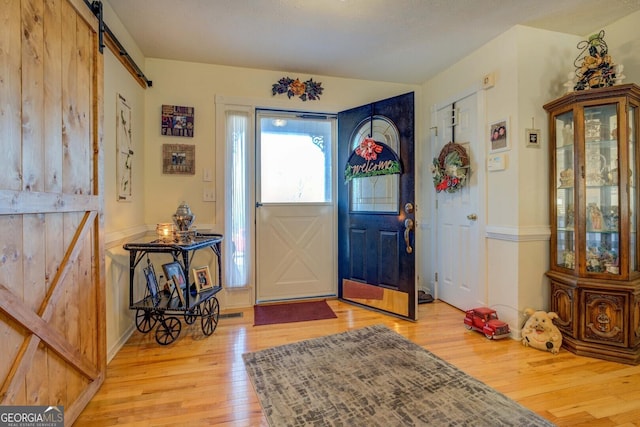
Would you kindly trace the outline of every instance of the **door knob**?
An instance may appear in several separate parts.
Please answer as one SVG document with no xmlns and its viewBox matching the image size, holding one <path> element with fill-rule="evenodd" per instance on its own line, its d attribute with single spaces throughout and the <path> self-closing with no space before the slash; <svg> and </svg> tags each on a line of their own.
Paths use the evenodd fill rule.
<svg viewBox="0 0 640 427">
<path fill-rule="evenodd" d="M 472 221 L 476 221 L 477 219 L 477 215 L 475 214 L 469 214 L 468 216 L 467 214 L 467 219 L 471 220 Z"/>
</svg>

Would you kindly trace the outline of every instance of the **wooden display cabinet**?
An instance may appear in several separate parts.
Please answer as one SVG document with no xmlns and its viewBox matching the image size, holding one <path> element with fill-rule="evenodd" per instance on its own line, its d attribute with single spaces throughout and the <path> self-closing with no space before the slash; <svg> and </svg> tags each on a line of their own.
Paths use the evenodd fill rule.
<svg viewBox="0 0 640 427">
<path fill-rule="evenodd" d="M 572 92 L 543 106 L 549 115 L 550 147 L 550 216 L 551 230 L 550 269 L 547 273 L 551 283 L 550 308 L 560 316 L 555 322 L 563 334 L 563 347 L 577 354 L 631 364 L 640 364 L 640 283 L 638 235 L 638 185 L 640 88 L 633 83 L 611 87 Z"/>
</svg>

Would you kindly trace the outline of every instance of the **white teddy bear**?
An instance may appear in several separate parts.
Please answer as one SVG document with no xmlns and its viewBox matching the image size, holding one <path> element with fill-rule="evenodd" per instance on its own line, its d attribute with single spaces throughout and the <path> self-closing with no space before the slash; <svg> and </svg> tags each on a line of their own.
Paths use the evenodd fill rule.
<svg viewBox="0 0 640 427">
<path fill-rule="evenodd" d="M 525 346 L 530 346 L 537 349 L 545 351 L 549 351 L 553 354 L 557 354 L 562 344 L 562 335 L 558 328 L 553 324 L 552 320 L 558 318 L 558 315 L 554 312 L 535 311 L 534 309 L 527 308 L 524 313 L 529 317 L 525 323 L 522 332 L 522 344 Z"/>
</svg>

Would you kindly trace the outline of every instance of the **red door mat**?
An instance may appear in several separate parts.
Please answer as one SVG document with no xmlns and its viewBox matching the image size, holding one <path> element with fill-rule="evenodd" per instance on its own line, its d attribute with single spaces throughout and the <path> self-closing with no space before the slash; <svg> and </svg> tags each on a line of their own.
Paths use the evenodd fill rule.
<svg viewBox="0 0 640 427">
<path fill-rule="evenodd" d="M 268 305 L 254 305 L 254 326 L 317 320 L 336 318 L 338 317 L 324 300 L 320 301 L 298 302 Z"/>
</svg>

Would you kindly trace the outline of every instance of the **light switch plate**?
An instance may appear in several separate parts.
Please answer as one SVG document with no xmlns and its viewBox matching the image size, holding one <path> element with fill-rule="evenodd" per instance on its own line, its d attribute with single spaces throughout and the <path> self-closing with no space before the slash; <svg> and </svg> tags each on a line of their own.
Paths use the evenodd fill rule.
<svg viewBox="0 0 640 427">
<path fill-rule="evenodd" d="M 215 188 L 205 187 L 203 190 L 203 202 L 215 202 Z"/>
<path fill-rule="evenodd" d="M 203 171 L 203 182 L 211 182 L 212 180 L 212 173 L 210 168 L 204 168 Z"/>
</svg>

